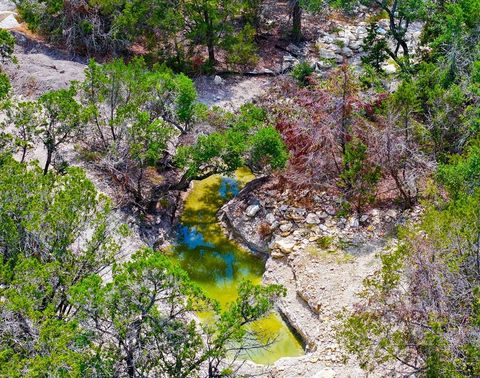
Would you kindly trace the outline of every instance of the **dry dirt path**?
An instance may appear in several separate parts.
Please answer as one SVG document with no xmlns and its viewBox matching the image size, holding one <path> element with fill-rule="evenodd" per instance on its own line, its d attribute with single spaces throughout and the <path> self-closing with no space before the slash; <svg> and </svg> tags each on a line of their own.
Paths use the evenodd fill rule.
<svg viewBox="0 0 480 378">
<path fill-rule="evenodd" d="M 18 42 L 15 48 L 15 55 L 19 64 L 10 63 L 5 67 L 10 77 L 15 94 L 27 97 L 36 97 L 49 90 L 67 87 L 72 80 L 80 81 L 84 79 L 85 59 L 77 58 L 72 58 L 65 54 L 24 36 L 18 32 L 14 32 Z M 195 79 L 199 101 L 209 106 L 218 106 L 227 110 L 236 110 L 242 105 L 253 100 L 265 92 L 271 80 L 267 77 L 229 77 L 220 81 L 213 76 L 203 76 Z"/>
</svg>

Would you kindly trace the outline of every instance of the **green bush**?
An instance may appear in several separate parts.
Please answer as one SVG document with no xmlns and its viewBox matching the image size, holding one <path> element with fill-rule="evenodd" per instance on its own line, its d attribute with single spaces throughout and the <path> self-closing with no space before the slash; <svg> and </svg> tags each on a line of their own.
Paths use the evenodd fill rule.
<svg viewBox="0 0 480 378">
<path fill-rule="evenodd" d="M 14 0 L 20 15 L 28 25 L 30 29 L 45 36 L 49 42 L 61 44 L 69 50 L 89 54 L 100 53 L 105 54 L 122 50 L 129 42 L 121 29 L 114 27 L 114 21 L 123 8 L 123 2 L 115 0 L 111 1 L 102 0 L 81 2 L 50 0 Z"/>
<path fill-rule="evenodd" d="M 0 29 L 0 60 L 3 62 L 10 60 L 14 58 L 13 54 L 14 50 L 15 39 L 11 33 L 6 30 L 2 29 Z"/>
<path fill-rule="evenodd" d="M 306 86 L 308 83 L 308 77 L 314 72 L 314 68 L 307 62 L 301 62 L 294 67 L 292 71 L 292 76 L 297 80 L 298 84 L 302 86 Z"/>
<path fill-rule="evenodd" d="M 11 88 L 10 82 L 8 77 L 5 73 L 1 72 L 0 73 L 0 100 L 6 98 Z"/>
<path fill-rule="evenodd" d="M 256 31 L 251 25 L 247 24 L 239 33 L 226 41 L 226 50 L 228 53 L 227 58 L 227 63 L 234 68 L 241 69 L 245 69 L 254 65 L 258 62 L 257 47 L 254 41 Z"/>
</svg>

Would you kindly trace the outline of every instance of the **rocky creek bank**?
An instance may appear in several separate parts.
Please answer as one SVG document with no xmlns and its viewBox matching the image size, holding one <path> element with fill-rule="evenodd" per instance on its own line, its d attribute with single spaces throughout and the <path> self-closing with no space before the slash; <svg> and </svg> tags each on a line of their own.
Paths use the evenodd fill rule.
<svg viewBox="0 0 480 378">
<path fill-rule="evenodd" d="M 302 338 L 306 347 L 306 355 L 298 358 L 285 358 L 278 361 L 272 367 L 266 368 L 255 367 L 248 363 L 248 372 L 262 373 L 266 376 L 279 377 L 358 377 L 366 375 L 353 360 L 346 361 L 345 356 L 335 338 L 335 328 L 338 324 L 337 314 L 344 309 L 351 309 L 357 300 L 356 294 L 361 290 L 364 279 L 375 272 L 380 266 L 379 255 L 395 245 L 395 230 L 398 225 L 416 217 L 420 214 L 420 207 L 407 211 L 373 208 L 358 216 L 341 217 L 337 212 L 338 204 L 334 198 L 326 193 L 319 193 L 313 196 L 313 203 L 307 207 L 293 203 L 291 192 L 287 189 L 282 192 L 277 189 L 275 179 L 260 178 L 250 183 L 237 196 L 222 207 L 218 214 L 219 218 L 230 237 L 235 239 L 256 253 L 263 254 L 267 259 L 263 282 L 281 284 L 287 288 L 287 296 L 279 302 L 279 311 L 288 323 Z"/>
</svg>

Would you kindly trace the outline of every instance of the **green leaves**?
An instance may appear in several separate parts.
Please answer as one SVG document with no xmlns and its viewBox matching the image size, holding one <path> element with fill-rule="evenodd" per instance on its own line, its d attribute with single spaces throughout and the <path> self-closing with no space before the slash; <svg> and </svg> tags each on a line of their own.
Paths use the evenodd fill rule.
<svg viewBox="0 0 480 378">
<path fill-rule="evenodd" d="M 181 122 L 187 124 L 191 122 L 195 115 L 195 103 L 197 99 L 197 95 L 195 87 L 191 79 L 181 73 L 175 77 L 175 90 L 177 94 L 176 103 L 176 114 Z"/>
<path fill-rule="evenodd" d="M 259 129 L 250 139 L 251 147 L 251 160 L 254 165 L 264 167 L 269 165 L 273 169 L 280 169 L 286 166 L 288 158 L 288 153 L 281 137 L 277 130 L 271 126 L 267 126 Z"/>
<path fill-rule="evenodd" d="M 11 88 L 11 85 L 8 77 L 4 72 L 0 72 L 0 100 L 3 100 L 7 98 Z"/>
<path fill-rule="evenodd" d="M 449 164 L 444 164 L 440 165 L 437 175 L 439 180 L 446 188 L 453 199 L 457 198 L 463 194 L 472 194 L 480 188 L 480 147 L 476 143 L 468 148 L 467 152 L 463 157 L 457 156 L 452 156 Z"/>
<path fill-rule="evenodd" d="M 203 45 L 208 50 L 210 67 L 214 64 L 216 49 L 222 48 L 229 53 L 229 63 L 239 67 L 256 60 L 253 38 L 255 31 L 251 26 L 239 27 L 238 20 L 244 16 L 257 27 L 260 9 L 259 1 L 239 0 L 141 0 L 103 0 L 87 1 L 81 8 L 74 4 L 56 0 L 15 0 L 20 14 L 32 30 L 42 33 L 50 42 L 59 43 L 71 50 L 89 55 L 101 54 L 122 55 L 130 46 L 141 44 L 148 52 L 147 57 L 157 62 L 164 62 L 177 69 L 199 70 L 195 46 Z"/>
<path fill-rule="evenodd" d="M 16 377 L 35 377 L 49 375 L 61 377 L 85 376 L 84 366 L 90 357 L 90 344 L 89 337 L 72 317 L 73 305 L 67 296 L 70 288 L 92 273 L 96 273 L 110 264 L 118 248 L 107 228 L 108 202 L 104 197 L 98 195 L 92 183 L 86 179 L 84 172 L 78 168 L 70 168 L 61 176 L 50 172 L 45 176 L 36 164 L 28 166 L 17 162 L 9 156 L 2 156 L 0 163 L 0 250 L 1 256 L 0 273 L 0 375 Z"/>
<path fill-rule="evenodd" d="M 372 201 L 375 197 L 376 187 L 381 177 L 381 168 L 368 160 L 367 147 L 361 140 L 355 138 L 346 143 L 343 158 L 343 164 L 344 168 L 340 174 L 340 179 L 339 186 L 343 188 L 349 201 L 354 204 L 356 212 L 359 213 L 364 205 Z"/>
<path fill-rule="evenodd" d="M 374 22 L 369 25 L 367 29 L 368 33 L 364 39 L 362 45 L 362 47 L 367 54 L 361 58 L 363 64 L 373 68 L 379 73 L 382 73 L 382 65 L 388 57 L 386 50 L 388 48 L 388 44 L 387 40 L 378 33 L 378 24 Z"/>
<path fill-rule="evenodd" d="M 181 147 L 177 150 L 176 161 L 179 166 L 185 168 L 189 178 L 195 179 L 217 173 L 227 173 L 232 172 L 238 168 L 247 165 L 257 168 L 266 168 L 277 169 L 285 167 L 288 157 L 288 153 L 279 133 L 273 127 L 265 125 L 266 115 L 264 111 L 252 105 L 247 105 L 242 108 L 239 115 L 230 120 L 230 127 L 223 131 L 199 136 L 197 141 L 194 145 Z"/>
<path fill-rule="evenodd" d="M 119 248 L 108 226 L 108 201 L 97 194 L 93 185 L 79 168 L 68 168 L 62 176 L 50 172 L 45 176 L 38 166 L 19 163 L 4 154 L 0 161 L 0 336 L 0 375 L 36 377 L 50 374 L 59 377 L 112 375 L 117 372 L 165 377 L 193 377 L 204 364 L 226 358 L 228 350 L 243 344 L 248 325 L 268 314 L 279 296 L 284 295 L 285 290 L 277 285 L 262 287 L 246 282 L 241 285 L 238 298 L 225 313 L 220 313 L 218 304 L 206 297 L 187 275 L 164 254 L 148 249 L 139 250 L 126 263 L 113 265 L 111 281 L 105 282 L 99 273 L 113 263 L 113 256 Z M 197 323 L 193 318 L 198 312 L 211 314 L 218 322 L 215 326 Z"/>
<path fill-rule="evenodd" d="M 106 214 L 109 209 L 107 199 L 98 195 L 93 185 L 79 168 L 71 168 L 62 176 L 51 174 L 44 177 L 36 164 L 30 167 L 16 162 L 11 157 L 4 157 L 0 166 L 1 183 L 0 208 L 0 217 L 1 221 L 0 236 L 4 246 L 3 255 L 4 261 L 15 260 L 19 255 L 36 256 L 45 262 L 58 260 L 63 264 L 61 268 L 68 268 L 68 264 L 72 264 L 71 268 L 80 269 L 94 269 L 95 264 L 105 264 L 109 254 L 108 249 L 113 246 L 105 235 Z M 78 240 L 83 232 L 90 228 L 92 232 L 91 238 L 84 241 L 84 253 L 70 251 L 71 244 Z M 75 268 L 75 264 L 82 259 L 82 264 Z M 96 240 L 102 236 L 103 241 Z"/>
<path fill-rule="evenodd" d="M 78 307 L 79 322 L 93 338 L 100 361 L 91 368 L 98 372 L 106 367 L 122 371 L 141 371 L 146 374 L 162 377 L 186 377 L 195 376 L 204 362 L 227 357 L 227 350 L 241 341 L 246 331 L 246 326 L 268 314 L 272 310 L 275 300 L 286 292 L 278 285 L 262 287 L 246 282 L 242 283 L 239 289 L 239 297 L 226 312 L 219 314 L 217 304 L 206 297 L 198 287 L 191 282 L 186 273 L 161 253 L 148 249 L 142 249 L 132 256 L 132 260 L 116 267 L 113 272 L 113 280 L 105 285 L 97 274 L 87 277 L 70 290 L 70 298 Z M 209 312 L 217 322 L 203 324 L 200 330 L 199 324 L 192 320 L 193 312 Z"/>
<path fill-rule="evenodd" d="M 272 310 L 276 300 L 286 295 L 286 289 L 279 285 L 260 286 L 254 285 L 249 281 L 244 281 L 240 283 L 238 290 L 238 298 L 230 307 L 224 317 L 231 317 L 240 321 L 240 324 L 246 324 L 256 320 L 268 314 Z"/>
<path fill-rule="evenodd" d="M 475 143 L 464 156 L 452 159 L 451 163 L 440 167 L 437 177 L 447 190 L 449 200 L 438 194 L 424 203 L 425 210 L 421 220 L 402 230 L 399 245 L 381 254 L 382 267 L 377 273 L 366 279 L 361 301 L 352 314 L 346 314 L 338 335 L 349 351 L 358 357 L 363 367 L 371 370 L 390 361 L 399 361 L 405 369 L 422 372 L 423 377 L 468 377 L 477 375 L 480 370 L 480 352 L 478 340 L 478 301 L 480 269 L 480 258 L 478 246 L 478 238 L 480 234 L 480 208 L 477 171 L 478 149 Z"/>
<path fill-rule="evenodd" d="M 4 29 L 0 29 L 0 59 L 2 63 L 3 63 L 9 60 L 13 60 L 14 58 L 13 54 L 14 50 L 15 39 L 10 32 Z"/>
<path fill-rule="evenodd" d="M 292 71 L 292 75 L 297 81 L 301 86 L 306 86 L 308 83 L 308 78 L 314 71 L 313 67 L 307 62 L 302 62 L 296 65 L 295 65 Z"/>
</svg>

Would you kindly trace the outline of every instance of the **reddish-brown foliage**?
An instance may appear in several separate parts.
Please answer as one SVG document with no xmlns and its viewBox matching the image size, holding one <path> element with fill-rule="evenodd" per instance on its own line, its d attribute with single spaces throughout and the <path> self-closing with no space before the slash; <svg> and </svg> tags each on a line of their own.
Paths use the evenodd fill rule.
<svg viewBox="0 0 480 378">
<path fill-rule="evenodd" d="M 290 152 L 289 164 L 283 178 L 284 184 L 295 189 L 307 189 L 337 190 L 341 173 L 344 168 L 344 154 L 346 144 L 354 138 L 367 146 L 368 163 L 381 168 L 382 178 L 378 185 L 381 192 L 381 199 L 389 201 L 400 196 L 407 206 L 411 206 L 416 200 L 418 182 L 431 167 L 427 158 L 423 155 L 410 125 L 408 128 L 399 121 L 394 109 L 387 109 L 388 117 L 377 111 L 389 105 L 389 94 L 376 95 L 367 101 L 361 101 L 347 65 L 343 65 L 322 82 L 305 88 L 299 88 L 292 80 L 284 79 L 274 89 L 264 104 L 275 117 L 276 127 L 281 133 Z"/>
<path fill-rule="evenodd" d="M 271 235 L 273 231 L 270 225 L 266 223 L 261 223 L 258 228 L 259 235 L 263 238 L 267 238 L 267 237 L 271 236 Z"/>
<path fill-rule="evenodd" d="M 326 188 L 335 186 L 337 178 L 343 167 L 343 151 L 346 143 L 350 141 L 353 136 L 362 140 L 368 145 L 373 144 L 367 140 L 372 136 L 370 131 L 371 125 L 363 118 L 358 115 L 363 105 L 356 97 L 355 89 L 350 80 L 347 66 L 334 72 L 322 86 L 318 84 L 307 88 L 298 88 L 293 82 L 286 80 L 278 86 L 272 97 L 274 101 L 268 104 L 269 109 L 276 117 L 276 127 L 281 133 L 290 152 L 289 166 L 285 175 L 290 183 L 294 186 L 303 187 Z"/>
</svg>

